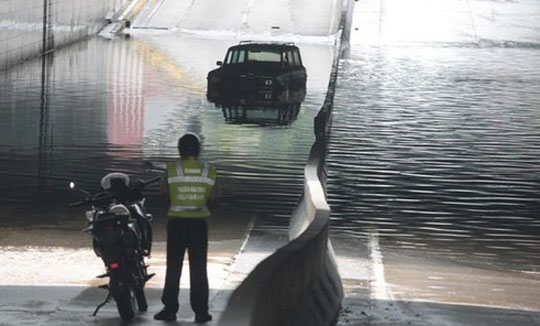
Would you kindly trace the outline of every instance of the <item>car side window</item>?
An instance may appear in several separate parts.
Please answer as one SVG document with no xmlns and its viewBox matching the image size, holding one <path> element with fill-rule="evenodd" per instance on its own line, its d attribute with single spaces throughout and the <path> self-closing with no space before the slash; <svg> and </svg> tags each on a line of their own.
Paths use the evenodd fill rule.
<svg viewBox="0 0 540 326">
<path fill-rule="evenodd" d="M 232 62 L 233 52 L 231 49 L 227 54 L 225 60 L 225 64 L 231 64 Z"/>
<path fill-rule="evenodd" d="M 292 66 L 296 66 L 298 65 L 293 54 L 293 51 L 289 50 L 287 53 L 289 58 L 289 61 Z"/>
<path fill-rule="evenodd" d="M 236 62 L 241 63 L 245 62 L 245 52 L 244 50 L 240 50 L 239 53 L 238 57 L 238 61 Z"/>
<path fill-rule="evenodd" d="M 296 50 L 294 51 L 293 52 L 295 59 L 295 63 L 296 65 L 300 65 L 302 64 L 300 56 L 298 51 Z"/>
<path fill-rule="evenodd" d="M 245 50 L 241 50 L 235 49 L 237 50 L 233 50 L 229 51 L 227 55 L 225 60 L 225 64 L 229 64 L 244 63 L 246 60 L 246 55 Z"/>
<path fill-rule="evenodd" d="M 234 50 L 233 53 L 232 61 L 233 65 L 234 63 L 238 63 L 239 50 L 238 52 L 238 50 Z"/>
<path fill-rule="evenodd" d="M 288 56 L 288 52 L 284 51 L 282 54 L 282 61 L 284 66 L 289 66 L 290 64 L 289 58 Z"/>
</svg>

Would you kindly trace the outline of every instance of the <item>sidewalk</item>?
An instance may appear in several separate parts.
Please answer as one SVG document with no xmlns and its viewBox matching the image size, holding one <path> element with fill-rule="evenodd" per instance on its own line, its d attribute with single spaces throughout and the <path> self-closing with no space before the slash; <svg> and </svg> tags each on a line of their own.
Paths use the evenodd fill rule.
<svg viewBox="0 0 540 326">
<path fill-rule="evenodd" d="M 368 325 L 370 312 L 370 281 L 373 273 L 368 250 L 365 244 L 365 240 L 357 237 L 349 236 L 345 234 L 332 234 L 331 231 L 330 240 L 335 251 L 338 268 L 342 281 L 344 289 L 344 299 L 342 305 L 342 309 L 337 326 L 353 326 Z"/>
<path fill-rule="evenodd" d="M 84 224 L 83 220 L 73 218 L 74 223 L 60 230 L 56 227 L 34 225 L 28 228 L 0 228 L 0 298 L 0 326 L 32 324 L 37 325 L 118 325 L 120 320 L 114 302 L 109 303 L 101 309 L 96 317 L 91 316 L 95 307 L 104 300 L 107 292 L 96 287 L 108 281 L 94 278 L 103 272 L 103 263 L 93 252 L 88 234 L 78 232 Z M 232 291 L 260 261 L 287 242 L 287 230 L 266 230 L 251 224 L 252 216 L 215 216 L 210 222 L 210 233 L 208 266 L 210 289 L 210 311 L 214 319 L 209 325 L 216 325 Z M 157 219 L 154 223 L 155 239 L 152 256 L 148 260 L 150 273 L 157 273 L 148 283 L 145 291 L 149 305 L 148 312 L 139 314 L 131 325 L 164 325 L 159 321 L 153 320 L 153 315 L 162 308 L 160 300 L 165 274 L 165 221 Z M 180 294 L 180 309 L 176 325 L 191 325 L 194 318 L 189 302 L 189 266 L 186 260 L 183 270 Z M 247 230 L 251 231 L 246 240 Z"/>
</svg>

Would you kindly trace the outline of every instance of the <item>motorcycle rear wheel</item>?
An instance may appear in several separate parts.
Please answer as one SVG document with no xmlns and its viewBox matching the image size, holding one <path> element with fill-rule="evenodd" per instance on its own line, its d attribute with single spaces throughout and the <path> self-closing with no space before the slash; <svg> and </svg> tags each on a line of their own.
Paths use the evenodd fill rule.
<svg viewBox="0 0 540 326">
<path fill-rule="evenodd" d="M 135 316 L 136 302 L 135 294 L 133 288 L 129 286 L 123 286 L 116 291 L 114 291 L 118 293 L 113 293 L 113 297 L 116 301 L 117 309 L 123 321 L 129 321 L 133 320 Z"/>
</svg>

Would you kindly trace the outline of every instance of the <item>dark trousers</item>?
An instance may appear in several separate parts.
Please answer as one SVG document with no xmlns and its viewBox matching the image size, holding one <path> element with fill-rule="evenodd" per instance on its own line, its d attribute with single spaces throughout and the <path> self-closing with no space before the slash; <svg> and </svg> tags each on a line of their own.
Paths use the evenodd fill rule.
<svg viewBox="0 0 540 326">
<path fill-rule="evenodd" d="M 207 273 L 208 226 L 205 218 L 170 218 L 167 224 L 167 264 L 165 284 L 162 296 L 162 301 L 166 308 L 174 311 L 178 311 L 179 305 L 178 300 L 180 280 L 182 270 L 183 260 L 186 248 L 188 252 L 190 273 L 190 300 L 191 306 L 196 315 L 204 315 L 208 313 L 208 305 L 209 289 Z"/>
</svg>

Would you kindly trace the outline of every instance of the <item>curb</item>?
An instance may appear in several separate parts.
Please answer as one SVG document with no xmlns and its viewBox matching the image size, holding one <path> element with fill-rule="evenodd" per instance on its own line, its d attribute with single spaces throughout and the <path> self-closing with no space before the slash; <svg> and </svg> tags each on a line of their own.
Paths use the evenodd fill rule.
<svg viewBox="0 0 540 326">
<path fill-rule="evenodd" d="M 122 33 L 125 28 L 129 28 L 131 24 L 131 20 L 137 16 L 148 0 L 131 0 L 125 4 L 122 8 L 112 15 L 110 19 L 110 23 L 103 28 L 99 33 L 99 35 L 105 37 L 110 38 L 119 34 Z"/>
</svg>

